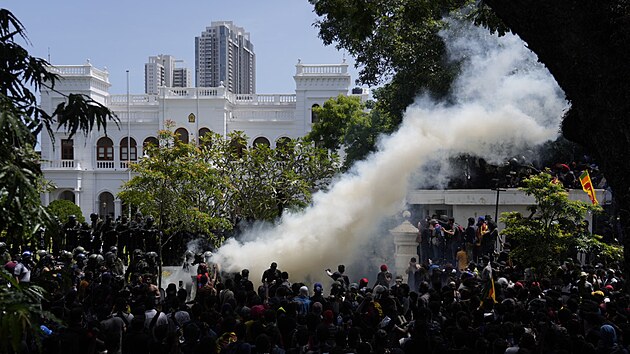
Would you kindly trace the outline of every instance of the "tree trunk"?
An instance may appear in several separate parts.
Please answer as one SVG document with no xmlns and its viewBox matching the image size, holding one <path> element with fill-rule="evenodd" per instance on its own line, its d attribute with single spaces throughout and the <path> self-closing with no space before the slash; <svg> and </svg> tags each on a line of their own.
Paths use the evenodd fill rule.
<svg viewBox="0 0 630 354">
<path fill-rule="evenodd" d="M 584 146 L 594 155 L 612 190 L 619 209 L 620 220 L 624 235 L 630 235 L 630 128 L 628 120 L 630 116 L 630 30 L 630 2 L 625 0 L 607 1 L 588 0 L 579 2 L 570 0 L 484 0 L 503 22 L 524 40 L 528 46 L 548 68 L 563 90 L 571 104 L 571 109 L 566 113 L 562 125 L 562 132 L 566 138 Z M 624 277 L 626 281 L 626 291 L 630 289 L 630 237 L 623 237 L 624 253 Z"/>
</svg>

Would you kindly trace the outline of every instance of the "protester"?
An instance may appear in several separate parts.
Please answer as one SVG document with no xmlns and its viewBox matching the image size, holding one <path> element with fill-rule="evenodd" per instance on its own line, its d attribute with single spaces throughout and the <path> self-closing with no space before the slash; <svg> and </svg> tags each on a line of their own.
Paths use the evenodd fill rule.
<svg viewBox="0 0 630 354">
<path fill-rule="evenodd" d="M 60 250 L 58 255 L 24 249 L 4 265 L 12 277 L 27 289 L 34 284 L 44 287 L 48 293 L 41 309 L 56 316 L 45 319 L 40 338 L 25 338 L 23 353 L 35 352 L 40 339 L 43 353 L 212 353 L 216 354 L 253 353 L 339 353 L 404 353 L 627 353 L 630 348 L 630 295 L 623 291 L 626 282 L 618 264 L 579 264 L 575 257 L 559 261 L 551 275 L 544 277 L 511 261 L 509 244 L 500 252 L 482 242 L 498 229 L 488 217 L 467 222 L 469 228 L 460 230 L 462 243 L 456 248 L 455 265 L 446 259 L 424 262 L 412 257 L 402 275 L 382 263 L 374 283 L 340 265 L 336 272 L 319 270 L 322 279 L 293 279 L 288 272 L 279 271 L 276 261 L 262 274 L 251 276 L 247 268 L 235 273 L 223 272 L 201 253 L 187 256 L 188 274 L 196 279 L 195 293 L 176 283 L 164 284 L 164 290 L 157 287 L 154 254 L 134 250 L 125 270 L 117 246 L 103 247 L 116 239 L 112 236 L 98 248 L 100 253 L 89 253 L 82 245 L 72 250 Z M 481 237 L 480 258 L 468 259 L 467 248 L 474 245 L 479 229 L 487 222 L 489 231 Z M 429 219 L 427 230 L 435 232 L 440 222 Z M 445 229 L 455 234 L 455 224 L 449 221 Z M 0 256 L 6 255 L 7 245 L 0 244 Z M 100 221 L 95 218 L 93 222 L 98 229 Z"/>
</svg>

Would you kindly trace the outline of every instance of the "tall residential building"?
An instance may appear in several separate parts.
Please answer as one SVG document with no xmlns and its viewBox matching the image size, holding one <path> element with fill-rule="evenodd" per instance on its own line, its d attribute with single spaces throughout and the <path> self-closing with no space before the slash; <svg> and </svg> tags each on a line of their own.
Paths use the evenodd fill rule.
<svg viewBox="0 0 630 354">
<path fill-rule="evenodd" d="M 191 87 L 192 85 L 191 75 L 188 68 L 180 68 L 176 67 L 177 63 L 181 63 L 184 61 L 175 59 L 174 56 L 161 54 L 159 55 L 149 57 L 149 62 L 145 64 L 145 93 L 150 94 L 157 94 L 159 86 L 171 87 Z"/>
<path fill-rule="evenodd" d="M 172 87 L 193 87 L 192 76 L 191 71 L 187 68 L 176 68 L 173 70 Z"/>
<path fill-rule="evenodd" d="M 222 83 L 229 92 L 241 94 L 252 94 L 256 93 L 255 84 L 255 58 L 254 47 L 250 40 L 250 34 L 241 27 L 236 26 L 230 21 L 215 21 L 201 33 L 201 36 L 195 37 L 195 70 L 197 87 L 219 87 Z"/>
</svg>

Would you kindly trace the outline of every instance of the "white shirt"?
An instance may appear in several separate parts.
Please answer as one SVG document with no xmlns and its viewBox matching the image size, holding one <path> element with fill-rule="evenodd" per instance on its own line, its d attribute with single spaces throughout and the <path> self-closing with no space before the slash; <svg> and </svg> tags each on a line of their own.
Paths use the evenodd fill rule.
<svg viewBox="0 0 630 354">
<path fill-rule="evenodd" d="M 157 312 L 155 309 L 151 309 L 153 310 L 149 310 L 145 311 L 145 320 L 144 327 L 148 329 L 153 319 Z M 157 320 L 155 325 L 156 327 L 162 325 L 168 325 L 168 319 L 165 313 L 161 312 Z"/>
<path fill-rule="evenodd" d="M 14 274 L 17 278 L 20 283 L 29 283 L 30 281 L 31 274 L 31 270 L 25 265 L 23 263 L 19 262 L 16 266 L 14 270 Z"/>
</svg>

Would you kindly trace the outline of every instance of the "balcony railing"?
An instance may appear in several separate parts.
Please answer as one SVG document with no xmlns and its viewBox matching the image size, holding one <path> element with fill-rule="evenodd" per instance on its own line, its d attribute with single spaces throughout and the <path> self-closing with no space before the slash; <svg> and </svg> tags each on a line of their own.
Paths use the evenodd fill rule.
<svg viewBox="0 0 630 354">
<path fill-rule="evenodd" d="M 235 103 L 239 104 L 264 105 L 291 105 L 296 103 L 296 94 L 235 94 Z"/>
<path fill-rule="evenodd" d="M 81 170 L 86 167 L 85 163 L 82 167 L 81 161 L 77 160 L 41 160 L 41 166 L 42 170 Z M 96 169 L 101 170 L 127 170 L 129 161 L 109 160 L 107 161 L 95 161 L 95 165 Z M 131 163 L 134 163 L 138 161 L 132 160 Z M 89 169 L 89 164 L 87 166 Z"/>
<path fill-rule="evenodd" d="M 128 169 L 129 165 L 138 162 L 136 161 L 133 160 L 129 161 L 120 161 L 119 163 L 120 169 Z"/>
<path fill-rule="evenodd" d="M 114 169 L 115 167 L 115 162 L 113 161 L 97 161 L 96 164 L 97 169 Z"/>
<path fill-rule="evenodd" d="M 59 75 L 63 77 L 82 76 L 93 76 L 102 80 L 108 82 L 108 71 L 98 69 L 89 64 L 83 65 L 71 65 L 49 66 L 48 71 Z"/>
<path fill-rule="evenodd" d="M 81 169 L 80 162 L 76 160 L 43 160 L 45 161 L 41 161 L 41 168 L 50 170 L 51 169 Z"/>
<path fill-rule="evenodd" d="M 304 64 L 298 63 L 296 66 L 296 75 L 300 76 L 307 75 L 325 75 L 323 76 L 332 75 L 349 75 L 347 71 L 348 69 L 348 64 L 344 63 L 340 64 L 320 64 L 322 65 Z"/>
<path fill-rule="evenodd" d="M 129 106 L 146 105 L 155 105 L 159 104 L 157 95 L 143 94 L 136 94 L 132 95 L 129 95 Z M 126 106 L 128 99 L 127 95 L 109 95 L 109 106 Z"/>
</svg>

